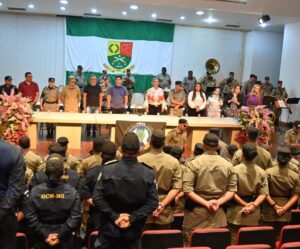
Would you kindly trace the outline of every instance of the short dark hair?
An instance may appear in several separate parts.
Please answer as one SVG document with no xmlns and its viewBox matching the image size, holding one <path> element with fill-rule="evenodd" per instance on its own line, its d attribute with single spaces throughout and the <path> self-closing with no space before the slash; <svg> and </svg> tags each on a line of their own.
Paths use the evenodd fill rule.
<svg viewBox="0 0 300 249">
<path fill-rule="evenodd" d="M 119 78 L 120 79 L 122 80 L 122 76 L 118 75 L 114 77 L 116 78 L 115 79 Z"/>
<path fill-rule="evenodd" d="M 165 142 L 165 138 L 159 138 L 152 136 L 151 139 L 150 144 L 151 142 L 152 147 L 155 149 L 160 149 L 164 146 Z"/>
<path fill-rule="evenodd" d="M 78 69 L 84 70 L 83 69 L 82 65 L 78 65 L 77 68 Z"/>
<path fill-rule="evenodd" d="M 259 129 L 252 127 L 250 127 L 247 132 L 249 140 L 257 140 L 259 136 Z"/>
<path fill-rule="evenodd" d="M 26 72 L 25 75 L 26 78 L 29 74 L 33 74 L 30 72 Z"/>
<path fill-rule="evenodd" d="M 234 75 L 234 72 L 231 72 L 228 74 L 233 75 Z"/>
<path fill-rule="evenodd" d="M 22 136 L 19 140 L 19 146 L 23 149 L 29 149 L 30 147 L 30 140 L 28 136 Z"/>
</svg>

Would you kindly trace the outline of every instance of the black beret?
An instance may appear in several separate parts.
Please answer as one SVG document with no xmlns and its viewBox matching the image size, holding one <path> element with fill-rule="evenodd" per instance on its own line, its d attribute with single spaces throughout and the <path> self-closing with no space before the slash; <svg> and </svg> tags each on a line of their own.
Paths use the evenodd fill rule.
<svg viewBox="0 0 300 249">
<path fill-rule="evenodd" d="M 257 155 L 257 145 L 252 143 L 247 143 L 243 145 L 242 150 L 244 155 L 247 160 L 251 160 L 255 158 Z"/>
<path fill-rule="evenodd" d="M 117 148 L 115 144 L 113 143 L 114 142 L 108 141 L 104 143 L 101 149 L 101 157 L 110 158 L 114 158 L 116 155 Z"/>
<path fill-rule="evenodd" d="M 218 146 L 219 139 L 218 136 L 212 133 L 207 133 L 204 138 L 203 141 L 204 144 L 209 146 L 214 147 Z"/>
<path fill-rule="evenodd" d="M 58 154 L 62 156 L 63 157 L 65 157 L 66 149 L 66 147 L 61 145 L 62 144 L 56 143 L 54 143 L 50 145 L 49 148 L 49 155 L 52 154 Z"/>
<path fill-rule="evenodd" d="M 122 150 L 125 152 L 129 152 L 134 153 L 139 151 L 140 147 L 140 145 L 138 137 L 135 133 L 131 132 L 128 132 L 124 137 L 122 143 Z"/>
<path fill-rule="evenodd" d="M 58 143 L 62 146 L 67 146 L 69 142 L 68 138 L 66 137 L 60 137 L 57 139 L 57 143 Z"/>
</svg>

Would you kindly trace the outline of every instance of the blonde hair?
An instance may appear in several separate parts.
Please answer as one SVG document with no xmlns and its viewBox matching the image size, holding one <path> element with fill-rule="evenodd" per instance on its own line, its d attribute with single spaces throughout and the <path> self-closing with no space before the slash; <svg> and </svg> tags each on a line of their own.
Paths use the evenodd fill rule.
<svg viewBox="0 0 300 249">
<path fill-rule="evenodd" d="M 255 90 L 256 87 L 259 87 L 259 91 L 258 96 L 261 96 L 262 94 L 262 90 L 263 90 L 261 85 L 257 84 L 255 84 L 252 89 L 251 91 L 251 95 L 256 95 Z"/>
</svg>

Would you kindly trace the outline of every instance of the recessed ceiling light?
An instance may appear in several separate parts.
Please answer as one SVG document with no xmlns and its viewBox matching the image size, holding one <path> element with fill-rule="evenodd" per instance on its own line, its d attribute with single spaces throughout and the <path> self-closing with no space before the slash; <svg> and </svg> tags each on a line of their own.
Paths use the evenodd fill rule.
<svg viewBox="0 0 300 249">
<path fill-rule="evenodd" d="M 180 18 L 181 20 L 185 20 L 185 16 L 181 16 Z"/>
<path fill-rule="evenodd" d="M 126 11 L 122 11 L 122 15 L 127 15 L 127 12 Z"/>
<path fill-rule="evenodd" d="M 68 0 L 60 0 L 60 3 L 65 5 L 68 4 Z"/>
<path fill-rule="evenodd" d="M 210 12 L 211 11 L 215 10 L 213 8 L 209 8 Z"/>
<path fill-rule="evenodd" d="M 66 9 L 66 7 L 62 6 L 61 5 L 60 10 L 65 11 Z"/>
<path fill-rule="evenodd" d="M 93 8 L 92 7 L 91 11 L 94 15 L 95 14 L 97 13 L 97 9 Z"/>
<path fill-rule="evenodd" d="M 138 6 L 136 5 L 130 5 L 130 9 L 135 10 L 139 9 L 138 8 Z"/>
<path fill-rule="evenodd" d="M 263 23 L 261 24 L 258 25 L 263 28 L 267 27 L 267 23 Z"/>
<path fill-rule="evenodd" d="M 28 8 L 33 9 L 34 9 L 35 6 L 33 4 L 29 4 L 28 7 Z"/>
<path fill-rule="evenodd" d="M 203 15 L 205 13 L 202 11 L 197 11 L 196 14 L 199 15 Z"/>
<path fill-rule="evenodd" d="M 2 6 L 2 2 L 0 2 L 0 6 Z"/>
<path fill-rule="evenodd" d="M 203 20 L 204 22 L 211 23 L 217 22 L 217 20 L 212 17 L 208 17 L 208 18 Z"/>
<path fill-rule="evenodd" d="M 152 18 L 156 18 L 157 16 L 157 14 L 156 13 L 152 13 L 151 16 Z"/>
</svg>

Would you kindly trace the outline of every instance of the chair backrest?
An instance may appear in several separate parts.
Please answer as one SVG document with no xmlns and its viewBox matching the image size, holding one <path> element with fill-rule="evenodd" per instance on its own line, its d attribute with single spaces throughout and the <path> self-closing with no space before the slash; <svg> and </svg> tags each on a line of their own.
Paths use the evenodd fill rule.
<svg viewBox="0 0 300 249">
<path fill-rule="evenodd" d="M 184 213 L 182 212 L 178 212 L 180 213 L 176 213 L 172 216 L 174 216 L 174 220 L 171 224 L 171 229 L 175 229 L 182 230 L 183 221 L 184 217 Z"/>
<path fill-rule="evenodd" d="M 235 245 L 229 246 L 225 249 L 269 249 L 273 248 L 269 245 L 265 244 L 253 244 L 249 245 Z"/>
<path fill-rule="evenodd" d="M 295 209 L 291 210 L 291 219 L 290 223 L 291 225 L 295 225 L 300 224 L 300 209 Z"/>
<path fill-rule="evenodd" d="M 229 229 L 225 228 L 211 228 L 209 229 L 197 229 L 192 232 L 190 247 L 208 246 L 212 249 L 224 249 L 228 246 L 231 245 L 231 233 Z"/>
<path fill-rule="evenodd" d="M 255 227 L 243 227 L 239 229 L 237 236 L 237 244 L 239 245 L 260 244 L 265 244 L 270 245 L 273 249 L 275 246 L 275 231 L 273 227 L 269 226 L 259 226 Z"/>
<path fill-rule="evenodd" d="M 178 230 L 148 230 L 143 232 L 142 237 L 142 248 L 145 249 L 165 249 L 173 247 L 183 247 L 183 238 L 182 231 Z"/>
<path fill-rule="evenodd" d="M 94 249 L 94 243 L 96 238 L 98 237 L 99 233 L 98 231 L 94 231 L 90 233 L 88 240 L 88 249 Z"/>
<path fill-rule="evenodd" d="M 282 249 L 300 249 L 300 241 L 298 242 L 293 242 L 285 243 L 279 248 Z"/>
<path fill-rule="evenodd" d="M 16 234 L 17 240 L 17 248 L 20 249 L 28 249 L 28 240 L 26 234 L 22 233 L 18 233 Z"/>
<path fill-rule="evenodd" d="M 300 225 L 288 225 L 286 226 L 285 226 L 281 229 L 280 238 L 278 245 L 279 249 L 282 244 L 290 242 L 299 242 L 300 240 Z"/>
</svg>

